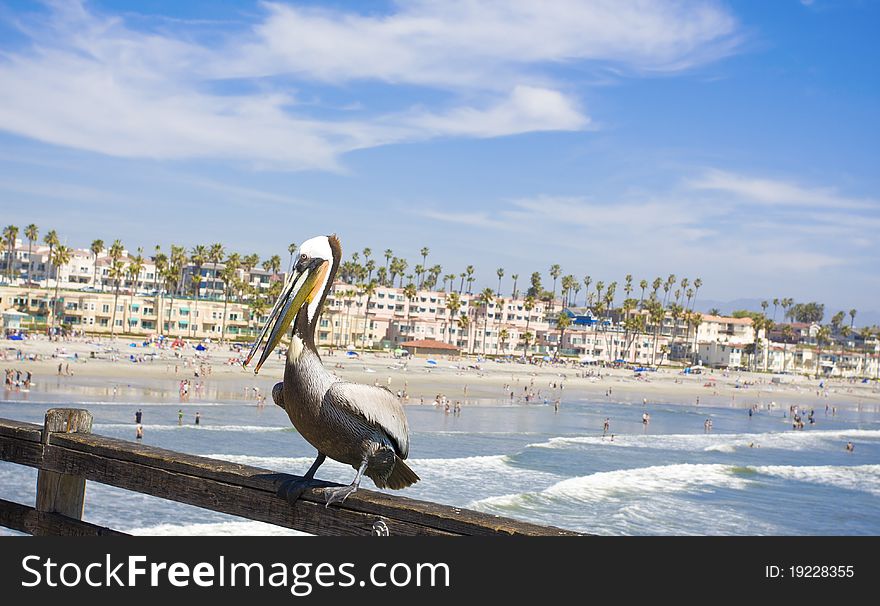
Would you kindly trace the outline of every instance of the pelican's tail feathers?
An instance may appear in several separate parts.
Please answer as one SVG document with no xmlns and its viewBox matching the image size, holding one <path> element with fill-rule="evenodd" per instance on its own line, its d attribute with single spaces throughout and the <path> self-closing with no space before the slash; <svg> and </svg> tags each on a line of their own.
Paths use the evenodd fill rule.
<svg viewBox="0 0 880 606">
<path fill-rule="evenodd" d="M 419 476 L 400 458 L 395 455 L 395 463 L 392 471 L 381 485 L 377 482 L 378 488 L 388 488 L 398 490 L 405 488 L 419 481 Z"/>
</svg>

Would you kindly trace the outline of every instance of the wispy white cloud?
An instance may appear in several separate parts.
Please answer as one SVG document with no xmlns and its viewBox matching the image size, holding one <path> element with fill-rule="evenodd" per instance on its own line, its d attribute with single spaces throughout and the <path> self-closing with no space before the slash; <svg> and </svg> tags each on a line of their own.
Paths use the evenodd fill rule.
<svg viewBox="0 0 880 606">
<path fill-rule="evenodd" d="M 144 29 L 149 19 L 101 14 L 76 1 L 51 3 L 49 14 L 21 19 L 17 25 L 30 44 L 0 49 L 0 129 L 37 140 L 118 157 L 169 159 L 204 158 L 243 161 L 260 168 L 339 170 L 339 157 L 352 150 L 437 137 L 492 137 L 537 131 L 585 129 L 592 123 L 574 93 L 554 81 L 553 68 L 574 63 L 610 66 L 627 73 L 672 72 L 717 59 L 736 48 L 739 32 L 737 21 L 717 3 L 701 0 L 657 2 L 594 0 L 541 3 L 519 0 L 475 3 L 461 0 L 439 3 L 416 0 L 396 3 L 388 14 L 378 15 L 268 3 L 256 23 L 224 24 L 224 33 L 204 37 L 213 43 L 200 42 L 200 22 L 163 23 L 163 27 Z M 299 101 L 302 91 L 317 85 L 345 85 L 356 109 L 341 119 L 322 114 L 319 105 Z M 383 86 L 414 85 L 419 92 L 399 104 L 376 109 L 354 84 L 367 79 Z"/>
<path fill-rule="evenodd" d="M 840 194 L 836 189 L 827 187 L 808 187 L 789 181 L 756 177 L 712 169 L 696 178 L 686 181 L 686 186 L 696 190 L 712 190 L 739 197 L 743 200 L 772 206 L 841 208 L 852 209 L 865 209 L 880 206 L 877 201 L 850 197 Z"/>
<path fill-rule="evenodd" d="M 714 2 L 683 0 L 646 2 L 637 0 L 556 0 L 547 3 L 528 0 L 488 0 L 480 2 L 465 0 L 399 0 L 390 14 L 364 16 L 338 10 L 316 9 L 269 2 L 269 17 L 255 28 L 256 39 L 245 46 L 238 61 L 229 68 L 247 76 L 255 70 L 265 74 L 293 73 L 331 82 L 370 79 L 425 85 L 490 88 L 520 77 L 523 69 L 544 64 L 592 60 L 635 71 L 675 71 L 713 60 L 733 51 L 739 42 L 739 27 L 734 17 Z"/>
<path fill-rule="evenodd" d="M 684 269 L 705 276 L 726 276 L 739 283 L 760 285 L 787 284 L 794 290 L 803 279 L 819 279 L 833 268 L 859 266 L 876 251 L 855 234 L 877 229 L 879 218 L 834 212 L 835 204 L 870 205 L 870 201 L 852 199 L 829 187 L 805 188 L 786 181 L 772 182 L 713 170 L 710 176 L 703 175 L 703 184 L 708 188 L 709 182 L 722 193 L 707 204 L 702 189 L 691 182 L 652 193 L 626 193 L 610 198 L 595 199 L 585 196 L 559 196 L 545 195 L 509 200 L 494 210 L 423 212 L 418 214 L 461 226 L 465 234 L 495 243 L 494 247 L 515 249 L 534 241 L 534 234 L 552 238 L 554 251 L 565 251 L 571 265 L 595 265 L 621 273 L 637 267 L 644 272 L 660 274 Z M 753 212 L 756 199 L 759 209 L 778 204 L 784 212 Z M 510 232 L 518 232 L 518 238 L 509 238 Z M 834 240 L 833 248 L 824 244 Z"/>
</svg>

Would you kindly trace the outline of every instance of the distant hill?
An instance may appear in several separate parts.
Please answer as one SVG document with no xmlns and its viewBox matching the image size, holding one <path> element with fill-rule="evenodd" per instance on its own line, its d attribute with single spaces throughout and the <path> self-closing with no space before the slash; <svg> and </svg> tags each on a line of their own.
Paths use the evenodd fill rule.
<svg viewBox="0 0 880 606">
<path fill-rule="evenodd" d="M 761 306 L 762 299 L 748 299 L 744 298 L 728 301 L 723 301 L 704 299 L 699 299 L 695 302 L 694 309 L 706 313 L 709 309 L 718 308 L 724 316 L 736 310 L 762 311 Z M 873 310 L 869 311 L 857 310 L 855 325 L 858 327 L 880 325 L 880 312 Z M 824 322 L 830 321 L 831 316 L 839 310 L 826 306 Z M 784 321 L 783 310 L 778 307 L 775 321 L 780 322 Z M 773 311 L 772 302 L 766 311 L 772 319 Z M 845 323 L 849 324 L 849 316 L 847 315 Z"/>
</svg>

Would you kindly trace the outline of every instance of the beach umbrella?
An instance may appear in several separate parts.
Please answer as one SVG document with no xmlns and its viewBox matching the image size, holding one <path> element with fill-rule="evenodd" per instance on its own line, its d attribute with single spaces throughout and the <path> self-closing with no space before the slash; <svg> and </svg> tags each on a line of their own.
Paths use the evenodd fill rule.
<svg viewBox="0 0 880 606">
<path fill-rule="evenodd" d="M 359 354 L 357 352 L 353 351 L 349 351 L 345 354 L 349 357 L 357 357 Z"/>
<path fill-rule="evenodd" d="M 207 350 L 207 348 L 206 346 L 202 344 L 199 344 L 194 348 L 198 351 L 203 351 Z"/>
</svg>

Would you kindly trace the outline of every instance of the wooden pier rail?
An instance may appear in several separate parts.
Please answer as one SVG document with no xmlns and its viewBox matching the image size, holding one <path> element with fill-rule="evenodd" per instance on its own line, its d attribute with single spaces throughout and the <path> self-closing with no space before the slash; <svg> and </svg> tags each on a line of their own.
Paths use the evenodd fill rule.
<svg viewBox="0 0 880 606">
<path fill-rule="evenodd" d="M 48 410 L 44 426 L 0 418 L 0 460 L 38 468 L 36 508 L 0 499 L 0 525 L 33 535 L 119 535 L 124 533 L 81 521 L 87 480 L 91 480 L 120 488 L 318 535 L 548 536 L 577 535 L 571 531 L 523 522 L 470 510 L 360 489 L 343 503 L 325 507 L 323 492 L 309 488 L 293 506 L 275 494 L 281 483 L 296 476 L 248 466 L 156 448 L 138 443 L 91 434 L 92 416 L 87 410 L 62 408 Z M 337 486 L 323 482 L 320 486 Z"/>
</svg>

